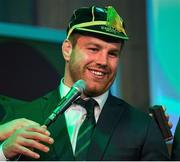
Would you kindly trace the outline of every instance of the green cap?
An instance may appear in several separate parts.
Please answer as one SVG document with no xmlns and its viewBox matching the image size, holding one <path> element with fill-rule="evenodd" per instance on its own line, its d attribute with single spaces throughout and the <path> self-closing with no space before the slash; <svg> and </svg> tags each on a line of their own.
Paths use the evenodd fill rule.
<svg viewBox="0 0 180 162">
<path fill-rule="evenodd" d="M 91 7 L 83 7 L 74 11 L 73 16 L 72 16 L 69 24 L 67 30 L 67 38 L 69 38 L 69 37 L 75 30 L 80 31 L 90 32 L 97 33 L 125 40 L 129 39 L 125 31 L 124 24 L 122 19 L 118 14 L 115 9 L 111 6 L 106 7 L 102 8 L 94 6 Z"/>
</svg>

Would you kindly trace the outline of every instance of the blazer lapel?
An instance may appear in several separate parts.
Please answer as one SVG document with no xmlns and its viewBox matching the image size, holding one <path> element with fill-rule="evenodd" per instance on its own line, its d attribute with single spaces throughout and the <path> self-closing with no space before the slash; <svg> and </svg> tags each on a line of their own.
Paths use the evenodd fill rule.
<svg viewBox="0 0 180 162">
<path fill-rule="evenodd" d="M 110 95 L 109 96 L 104 106 L 97 123 L 92 139 L 88 154 L 87 160 L 95 160 L 97 161 L 102 160 L 104 152 L 108 143 L 114 128 L 118 122 L 120 117 L 125 109 L 121 106 L 120 105 L 122 104 L 121 100 L 117 99 L 114 97 Z"/>
<path fill-rule="evenodd" d="M 53 145 L 55 153 L 56 153 L 57 158 L 52 158 L 53 161 L 53 159 L 56 160 L 74 160 L 74 158 L 71 144 L 65 120 L 65 116 L 63 115 L 61 115 L 49 129 L 55 141 Z"/>
<path fill-rule="evenodd" d="M 70 139 L 69 137 L 67 128 L 64 114 L 63 114 L 59 116 L 55 122 L 51 124 L 49 128 L 48 128 L 51 133 L 51 135 L 53 138 L 55 142 L 54 141 L 53 147 L 51 151 L 52 151 L 51 158 L 50 160 L 74 160 L 74 158 L 71 144 Z M 48 117 L 50 114 L 55 108 L 58 103 L 60 100 L 59 90 L 55 90 L 51 95 L 46 97 L 46 99 L 48 103 L 46 109 L 48 111 L 45 111 L 46 113 L 49 112 Z M 52 153 L 55 152 L 55 154 Z M 43 115 L 46 116 L 48 115 Z"/>
</svg>

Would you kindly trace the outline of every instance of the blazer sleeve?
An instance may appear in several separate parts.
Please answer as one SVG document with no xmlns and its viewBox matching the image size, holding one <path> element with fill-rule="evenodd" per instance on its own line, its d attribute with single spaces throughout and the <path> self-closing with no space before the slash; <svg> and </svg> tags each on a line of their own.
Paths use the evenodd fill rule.
<svg viewBox="0 0 180 162">
<path fill-rule="evenodd" d="M 141 160 L 146 161 L 154 160 L 159 161 L 166 161 L 170 159 L 169 157 L 169 153 L 168 152 L 167 147 L 164 140 L 158 127 L 152 118 L 151 120 L 150 118 L 148 129 L 147 127 L 147 131 L 146 138 L 144 144 L 142 148 L 142 153 Z"/>
</svg>

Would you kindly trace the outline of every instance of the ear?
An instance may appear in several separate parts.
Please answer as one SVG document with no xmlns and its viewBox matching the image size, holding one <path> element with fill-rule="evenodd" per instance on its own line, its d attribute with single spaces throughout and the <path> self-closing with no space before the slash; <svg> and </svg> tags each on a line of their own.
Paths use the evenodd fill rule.
<svg viewBox="0 0 180 162">
<path fill-rule="evenodd" d="M 62 51 L 65 61 L 69 61 L 70 59 L 70 58 L 72 51 L 72 43 L 68 40 L 67 39 L 63 42 L 62 47 Z"/>
</svg>

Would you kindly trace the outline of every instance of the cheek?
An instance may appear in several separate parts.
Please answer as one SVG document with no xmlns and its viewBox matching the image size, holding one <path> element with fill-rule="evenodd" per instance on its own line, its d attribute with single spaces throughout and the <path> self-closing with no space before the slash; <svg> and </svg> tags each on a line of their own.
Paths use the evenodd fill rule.
<svg viewBox="0 0 180 162">
<path fill-rule="evenodd" d="M 82 58 L 74 52 L 72 52 L 70 59 L 70 63 L 71 67 L 74 67 L 74 65 L 77 69 L 76 65 L 77 67 L 79 63 L 79 61 L 80 63 Z"/>
<path fill-rule="evenodd" d="M 84 55 L 80 53 L 76 54 L 78 53 L 75 54 L 73 53 L 70 60 L 70 67 L 71 75 L 73 75 L 73 77 L 77 78 L 81 77 L 83 69 L 86 63 L 86 59 Z"/>
<path fill-rule="evenodd" d="M 117 72 L 119 61 L 118 60 L 110 62 L 109 66 L 110 66 L 112 73 L 113 74 Z"/>
<path fill-rule="evenodd" d="M 75 50 L 74 52 L 73 50 L 71 57 L 71 61 L 77 63 L 81 64 L 81 63 L 85 62 L 86 58 L 86 55 L 80 50 Z"/>
</svg>

